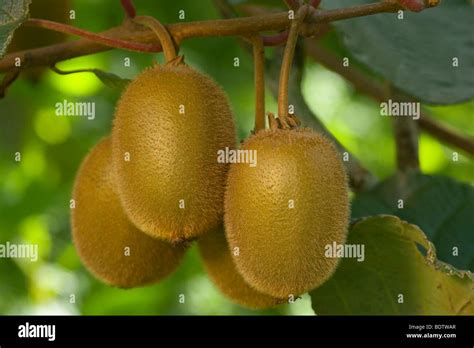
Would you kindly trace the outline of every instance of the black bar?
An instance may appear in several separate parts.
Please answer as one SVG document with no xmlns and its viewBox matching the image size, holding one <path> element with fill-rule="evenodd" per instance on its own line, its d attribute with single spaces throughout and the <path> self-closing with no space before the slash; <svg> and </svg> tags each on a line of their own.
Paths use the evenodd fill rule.
<svg viewBox="0 0 474 348">
<path fill-rule="evenodd" d="M 331 317 L 309 316 L 281 316 L 277 317 L 251 316 L 134 316 L 2 316 L 0 320 L 0 348 L 6 348 L 18 345 L 50 346 L 72 344 L 85 345 L 97 344 L 104 345 L 108 344 L 137 346 L 145 344 L 228 344 L 232 343 L 243 344 L 285 344 L 291 346 L 297 344 L 343 344 L 347 345 L 362 344 L 377 344 L 429 346 L 430 347 L 441 345 L 452 347 L 457 346 L 473 347 L 474 339 L 474 317 L 432 316 L 427 317 L 413 316 L 370 317 L 366 316 Z M 411 338 L 406 334 L 449 334 L 457 337 L 437 337 Z M 45 327 L 37 327 L 31 325 L 55 325 L 55 336 L 53 341 L 52 330 L 48 331 Z M 19 337 L 20 331 L 25 335 L 43 333 L 44 338 Z"/>
</svg>

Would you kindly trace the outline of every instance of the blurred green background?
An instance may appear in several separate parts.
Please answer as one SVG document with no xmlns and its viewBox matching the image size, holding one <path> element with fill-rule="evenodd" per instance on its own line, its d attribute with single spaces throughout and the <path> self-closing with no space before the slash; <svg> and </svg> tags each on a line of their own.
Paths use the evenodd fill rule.
<svg viewBox="0 0 474 348">
<path fill-rule="evenodd" d="M 75 175 L 82 160 L 95 143 L 110 132 L 115 105 L 120 92 L 104 86 L 93 74 L 85 73 L 64 76 L 47 71 L 36 84 L 21 78 L 14 83 L 0 103 L 0 242 L 39 244 L 40 257 L 37 263 L 16 259 L 0 259 L 0 314 L 203 314 L 313 314 L 309 297 L 305 295 L 294 304 L 282 306 L 271 311 L 250 311 L 234 304 L 221 295 L 205 274 L 195 246 L 188 254 L 178 271 L 161 283 L 154 286 L 130 290 L 115 289 L 98 282 L 83 267 L 71 242 L 69 202 Z M 307 102 L 339 140 L 381 179 L 395 171 L 395 151 L 390 120 L 379 116 L 379 105 L 367 97 L 359 94 L 341 78 L 307 58 L 302 89 Z M 228 93 L 236 118 L 240 139 L 246 138 L 252 129 L 254 108 L 253 65 L 250 55 L 242 48 L 237 38 L 197 38 L 184 41 L 181 50 L 188 64 L 210 75 L 220 83 Z M 57 64 L 63 70 L 98 68 L 125 78 L 132 78 L 155 60 L 161 60 L 161 55 L 112 50 L 104 53 L 75 59 Z M 420 158 L 422 172 L 442 174 L 473 184 L 474 162 L 460 153 L 459 163 L 450 161 L 454 150 L 423 133 L 420 139 Z M 211 0 L 148 1 L 136 0 L 137 13 L 155 16 L 165 23 L 211 19 L 220 17 Z M 72 4 L 77 16 L 72 25 L 98 32 L 120 24 L 124 15 L 118 1 L 75 0 Z M 441 121 L 474 137 L 474 102 L 461 105 L 431 108 L 434 115 Z M 55 117 L 54 104 L 64 100 L 96 103 L 96 119 Z M 266 109 L 276 112 L 276 102 L 268 91 Z M 22 162 L 14 162 L 15 152 L 22 152 Z M 179 10 L 185 10 L 185 20 L 178 19 Z M 131 67 L 124 67 L 125 57 L 130 57 Z M 179 303 L 179 294 L 187 296 L 184 304 Z M 240 58 L 240 67 L 234 67 L 234 57 Z M 44 32 L 38 28 L 37 36 Z"/>
</svg>

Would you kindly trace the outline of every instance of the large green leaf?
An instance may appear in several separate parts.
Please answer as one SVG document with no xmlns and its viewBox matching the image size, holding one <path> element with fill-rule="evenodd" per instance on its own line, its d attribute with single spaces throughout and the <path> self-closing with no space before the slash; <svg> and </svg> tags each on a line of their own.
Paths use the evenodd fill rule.
<svg viewBox="0 0 474 348">
<path fill-rule="evenodd" d="M 474 6 L 467 0 L 450 0 L 441 2 L 440 6 L 417 13 L 404 12 L 404 19 L 397 19 L 397 13 L 381 14 L 335 22 L 336 27 L 344 34 L 344 42 L 354 56 L 363 63 L 389 80 L 393 85 L 423 102 L 430 104 L 453 104 L 469 100 L 474 97 L 474 38 L 472 27 L 474 15 Z M 326 8 L 341 8 L 374 1 L 362 0 L 334 0 L 322 2 Z M 458 57 L 459 67 L 453 67 L 453 60 Z"/>
<path fill-rule="evenodd" d="M 10 42 L 13 36 L 14 32 L 28 16 L 28 8 L 31 0 L 0 0 L 0 58 L 3 57 Z"/>
<path fill-rule="evenodd" d="M 352 218 L 381 214 L 393 214 L 411 223 L 418 225 L 426 234 L 436 247 L 440 260 L 451 264 L 457 268 L 474 271 L 474 187 L 458 182 L 446 177 L 436 176 L 430 176 L 413 173 L 406 175 L 394 176 L 383 182 L 370 191 L 357 195 L 352 204 Z M 399 199 L 403 199 L 403 209 L 398 208 Z"/>
<path fill-rule="evenodd" d="M 434 247 L 418 227 L 405 222 L 394 216 L 383 215 L 360 220 L 351 227 L 346 245 L 364 245 L 365 257 L 361 263 L 355 258 L 343 258 L 334 275 L 320 287 L 311 292 L 312 303 L 315 314 L 323 315 L 474 315 L 474 281 L 472 273 L 459 271 L 449 265 L 437 260 Z"/>
</svg>

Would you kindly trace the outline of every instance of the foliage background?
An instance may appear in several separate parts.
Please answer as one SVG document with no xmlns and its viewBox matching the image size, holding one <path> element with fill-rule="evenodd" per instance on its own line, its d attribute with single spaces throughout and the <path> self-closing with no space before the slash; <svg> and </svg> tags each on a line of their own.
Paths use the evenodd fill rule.
<svg viewBox="0 0 474 348">
<path fill-rule="evenodd" d="M 22 79 L 15 82 L 4 99 L 0 101 L 0 242 L 39 243 L 40 259 L 35 263 L 0 258 L 0 314 L 309 314 L 313 314 L 308 294 L 292 305 L 286 305 L 271 311 L 250 311 L 233 304 L 222 296 L 206 276 L 195 247 L 188 254 L 178 271 L 163 282 L 151 287 L 129 290 L 111 288 L 95 280 L 83 267 L 71 242 L 69 218 L 69 202 L 75 174 L 82 160 L 95 143 L 110 132 L 114 109 L 119 92 L 104 86 L 94 75 L 85 73 L 63 76 L 48 71 L 37 84 Z M 379 105 L 356 91 L 340 77 L 307 58 L 303 90 L 307 102 L 339 140 L 381 179 L 390 176 L 395 170 L 395 150 L 390 119 L 379 116 Z M 184 41 L 181 50 L 188 64 L 210 75 L 220 83 L 228 93 L 238 126 L 239 137 L 243 139 L 248 136 L 253 126 L 254 103 L 252 59 L 240 45 L 237 38 L 197 38 Z M 420 152 L 421 168 L 424 173 L 442 174 L 473 185 L 474 162 L 460 153 L 460 162 L 451 162 L 452 150 L 423 133 L 420 138 Z M 75 59 L 57 65 L 61 69 L 98 68 L 130 79 L 161 56 L 113 50 L 108 52 Z M 187 21 L 206 20 L 220 17 L 210 0 L 151 1 L 135 0 L 138 14 L 153 15 L 165 23 L 178 22 L 178 10 L 185 10 Z M 121 24 L 123 13 L 118 1 L 77 0 L 72 3 L 77 15 L 73 25 L 97 32 Z M 474 137 L 474 102 L 459 105 L 431 108 L 434 117 Z M 54 104 L 63 100 L 96 102 L 96 119 L 92 121 L 82 118 L 54 117 Z M 276 103 L 268 91 L 266 107 L 268 111 L 276 111 Z M 341 40 L 337 35 L 330 35 L 328 45 L 339 46 Z M 22 152 L 22 160 L 19 164 L 13 160 L 16 151 Z M 131 67 L 123 67 L 124 57 L 131 57 Z M 179 294 L 186 294 L 186 304 L 178 303 Z M 240 57 L 240 67 L 233 67 L 234 57 Z M 70 294 L 75 294 L 76 303 L 70 303 Z M 262 1 L 274 5 L 281 1 Z"/>
</svg>

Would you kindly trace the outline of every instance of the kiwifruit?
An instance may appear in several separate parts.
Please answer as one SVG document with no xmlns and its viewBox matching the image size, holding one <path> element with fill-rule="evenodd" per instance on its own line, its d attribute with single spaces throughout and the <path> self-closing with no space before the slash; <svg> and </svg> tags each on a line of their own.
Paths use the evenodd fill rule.
<svg viewBox="0 0 474 348">
<path fill-rule="evenodd" d="M 347 178 L 340 156 L 330 141 L 308 129 L 284 130 L 283 129 L 262 130 L 249 138 L 242 146 L 242 150 L 255 150 L 257 155 L 257 164 L 254 168 L 246 164 L 232 164 L 229 173 L 225 201 L 225 229 L 231 249 L 238 248 L 239 256 L 232 255 L 237 268 L 245 280 L 258 291 L 280 298 L 301 294 L 320 285 L 331 276 L 338 263 L 338 259 L 325 257 L 325 246 L 334 243 L 345 243 L 349 218 L 349 203 Z"/>
<path fill-rule="evenodd" d="M 183 256 L 186 249 L 184 245 L 173 245 L 151 237 L 137 229 L 127 218 L 121 207 L 119 199 L 115 191 L 113 173 L 111 169 L 111 143 L 110 138 L 106 138 L 97 145 L 85 159 L 78 172 L 74 187 L 73 197 L 76 205 L 72 211 L 72 232 L 75 246 L 83 263 L 97 278 L 111 285 L 126 288 L 140 286 L 155 282 L 163 278 L 175 270 Z"/>
<path fill-rule="evenodd" d="M 229 166 L 217 161 L 218 150 L 236 147 L 235 128 L 230 107 L 225 93 L 211 78 L 181 63 L 174 61 L 163 66 L 157 65 L 145 70 L 128 85 L 117 105 L 112 135 L 113 161 L 117 177 L 118 192 L 125 211 L 132 222 L 139 228 L 152 236 L 174 241 L 195 238 L 217 225 L 222 218 L 226 175 Z"/>
<path fill-rule="evenodd" d="M 273 307 L 286 301 L 259 292 L 246 283 L 242 277 L 238 272 L 232 259 L 231 252 L 228 245 L 222 224 L 198 239 L 200 254 L 207 272 L 217 287 L 231 300 L 243 306 L 255 309 L 261 309 Z"/>
<path fill-rule="evenodd" d="M 66 34 L 50 30 L 26 26 L 23 25 L 15 30 L 13 38 L 8 47 L 8 53 L 14 52 L 46 46 L 66 41 L 67 36 Z M 31 18 L 45 19 L 62 23 L 70 23 L 69 14 L 71 3 L 69 0 L 33 0 L 29 7 L 29 13 Z M 32 81 L 37 81 L 41 75 L 47 68 L 45 67 L 37 67 L 28 69 L 23 72 L 26 77 Z"/>
</svg>

